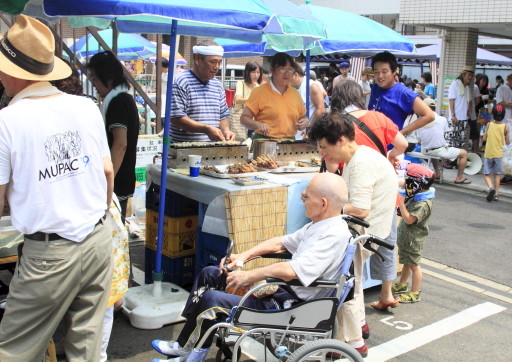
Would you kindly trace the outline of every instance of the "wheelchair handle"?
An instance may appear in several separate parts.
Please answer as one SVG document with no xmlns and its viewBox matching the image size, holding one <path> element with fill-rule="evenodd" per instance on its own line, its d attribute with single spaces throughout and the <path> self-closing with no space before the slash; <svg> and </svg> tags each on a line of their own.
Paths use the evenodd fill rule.
<svg viewBox="0 0 512 362">
<path fill-rule="evenodd" d="M 374 235 L 371 235 L 371 237 L 367 239 L 367 242 L 372 242 L 387 249 L 392 250 L 395 248 L 395 245 L 388 242 L 388 241 L 378 237 Z"/>
<path fill-rule="evenodd" d="M 359 242 L 364 242 L 364 245 L 367 249 L 366 245 L 371 245 L 369 244 L 374 243 L 378 245 L 388 249 L 393 250 L 395 246 L 387 241 L 381 238 L 371 234 L 364 234 L 354 238 L 351 242 L 351 244 L 355 245 Z"/>
<path fill-rule="evenodd" d="M 365 228 L 367 228 L 371 225 L 368 222 L 362 219 L 350 215 L 342 214 L 342 218 L 347 222 L 350 222 L 361 226 Z"/>
</svg>

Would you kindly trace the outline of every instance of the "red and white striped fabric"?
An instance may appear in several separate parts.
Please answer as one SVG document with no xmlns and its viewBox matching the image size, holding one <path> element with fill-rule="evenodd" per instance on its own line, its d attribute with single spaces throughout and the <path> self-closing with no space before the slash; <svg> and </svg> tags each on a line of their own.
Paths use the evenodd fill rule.
<svg viewBox="0 0 512 362">
<path fill-rule="evenodd" d="M 436 87 L 438 84 L 438 65 L 437 61 L 430 61 L 429 64 L 430 68 L 430 72 L 432 76 L 432 82 Z"/>
<path fill-rule="evenodd" d="M 366 63 L 366 58 L 354 57 L 352 57 L 350 61 L 351 67 L 351 75 L 353 79 L 357 82 L 361 79 L 361 75 Z"/>
</svg>

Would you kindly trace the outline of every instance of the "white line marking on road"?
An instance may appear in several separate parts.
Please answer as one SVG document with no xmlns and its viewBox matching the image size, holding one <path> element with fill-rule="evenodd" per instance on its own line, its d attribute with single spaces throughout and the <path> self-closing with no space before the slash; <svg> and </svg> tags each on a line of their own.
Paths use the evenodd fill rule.
<svg viewBox="0 0 512 362">
<path fill-rule="evenodd" d="M 436 322 L 421 328 L 374 347 L 370 348 L 368 357 L 364 361 L 385 361 L 411 351 L 433 341 L 477 322 L 485 318 L 506 310 L 506 308 L 489 302 L 485 302 L 462 311 L 449 317 Z"/>
<path fill-rule="evenodd" d="M 133 281 L 141 286 L 145 285 L 145 273 L 141 270 L 133 266 L 132 265 Z"/>
<path fill-rule="evenodd" d="M 459 270 L 453 268 L 448 266 L 428 259 L 422 258 L 422 264 L 444 271 L 444 272 L 459 276 L 478 283 L 485 286 L 495 289 L 499 291 L 510 293 L 512 294 L 512 287 L 495 282 L 472 274 Z"/>
</svg>

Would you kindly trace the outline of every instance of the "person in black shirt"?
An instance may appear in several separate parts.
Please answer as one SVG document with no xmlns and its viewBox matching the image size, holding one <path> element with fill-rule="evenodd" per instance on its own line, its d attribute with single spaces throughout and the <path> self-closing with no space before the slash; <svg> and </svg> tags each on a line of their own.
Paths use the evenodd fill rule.
<svg viewBox="0 0 512 362">
<path fill-rule="evenodd" d="M 136 179 L 135 173 L 136 151 L 139 129 L 139 116 L 135 101 L 128 92 L 129 84 L 123 72 L 123 66 L 111 51 L 105 51 L 95 54 L 91 59 L 87 66 L 90 73 L 89 77 L 102 99 L 101 111 L 104 118 L 109 146 L 115 174 L 114 191 L 120 202 L 123 217 L 126 216 L 127 200 L 133 195 Z"/>
</svg>

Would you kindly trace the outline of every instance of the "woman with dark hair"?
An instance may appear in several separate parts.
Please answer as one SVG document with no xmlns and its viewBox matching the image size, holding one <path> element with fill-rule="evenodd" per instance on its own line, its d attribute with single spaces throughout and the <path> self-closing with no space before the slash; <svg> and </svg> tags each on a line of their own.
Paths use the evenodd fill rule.
<svg viewBox="0 0 512 362">
<path fill-rule="evenodd" d="M 486 74 L 479 73 L 475 75 L 475 117 L 472 117 L 469 123 L 470 129 L 470 138 L 472 142 L 472 153 L 478 153 L 479 149 L 480 141 L 480 124 L 478 121 L 478 117 L 480 110 L 488 106 L 489 100 L 489 80 Z"/>
<path fill-rule="evenodd" d="M 254 89 L 245 105 L 240 121 L 244 125 L 250 129 L 254 129 L 253 139 L 270 138 L 279 138 L 295 139 L 296 131 L 305 129 L 308 123 L 306 115 L 306 110 L 299 92 L 294 88 L 289 85 L 295 70 L 293 66 L 295 62 L 291 56 L 285 53 L 278 53 L 272 57 L 270 69 L 272 76 L 268 83 Z"/>
<path fill-rule="evenodd" d="M 113 53 L 109 51 L 104 51 L 96 54 L 92 57 L 87 65 L 89 76 L 99 95 L 102 99 L 101 110 L 105 123 L 108 141 L 111 153 L 111 157 L 115 172 L 114 191 L 120 202 L 122 214 L 125 218 L 128 198 L 132 197 L 135 186 L 135 171 L 136 151 L 139 129 L 139 117 L 134 98 L 128 93 L 129 84 L 123 72 L 123 66 Z"/>
<path fill-rule="evenodd" d="M 383 114 L 376 111 L 369 111 L 365 109 L 362 89 L 355 81 L 340 81 L 334 88 L 331 100 L 332 110 L 349 114 L 347 118 L 353 121 L 355 132 L 355 142 L 359 145 L 364 145 L 373 149 L 387 157 L 396 169 L 400 163 L 398 156 L 403 154 L 408 145 L 406 138 L 399 132 L 398 127 L 393 121 Z M 396 257 L 394 251 L 380 250 L 384 254 L 384 263 L 379 257 L 372 257 L 371 264 L 371 277 L 378 280 L 382 280 L 381 294 L 378 301 L 371 304 L 374 309 L 385 310 L 390 306 L 395 307 L 399 303 L 393 296 L 391 288 L 396 277 Z M 387 238 L 389 242 L 396 243 L 396 230 L 397 224 L 394 222 Z M 339 165 L 329 165 L 328 169 L 335 172 Z M 368 132 L 358 125 L 358 121 L 363 123 Z M 387 149 L 390 144 L 395 147 L 387 154 Z M 365 324 L 363 314 L 361 323 Z"/>
<path fill-rule="evenodd" d="M 230 130 L 235 133 L 235 139 L 238 141 L 244 141 L 247 137 L 247 128 L 240 124 L 240 118 L 244 106 L 253 90 L 261 84 L 262 78 L 261 66 L 256 62 L 247 62 L 243 74 L 244 79 L 237 82 L 234 100 L 234 106 L 230 115 Z"/>
</svg>

